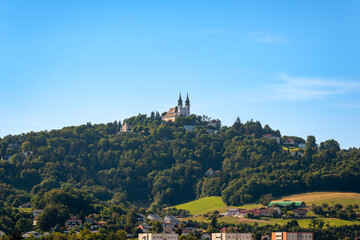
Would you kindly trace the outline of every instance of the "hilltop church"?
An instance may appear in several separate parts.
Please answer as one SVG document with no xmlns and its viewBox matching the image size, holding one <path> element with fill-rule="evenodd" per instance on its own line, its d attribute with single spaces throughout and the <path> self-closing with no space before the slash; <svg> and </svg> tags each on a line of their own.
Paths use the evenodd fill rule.
<svg viewBox="0 0 360 240">
<path fill-rule="evenodd" d="M 181 96 L 181 92 L 179 95 L 178 105 L 173 108 L 170 108 L 170 109 L 165 116 L 163 116 L 162 120 L 167 122 L 170 121 L 175 121 L 176 117 L 181 116 L 187 117 L 190 116 L 190 101 L 188 96 L 188 94 L 185 102 L 185 106 L 183 108 L 183 102 Z"/>
</svg>

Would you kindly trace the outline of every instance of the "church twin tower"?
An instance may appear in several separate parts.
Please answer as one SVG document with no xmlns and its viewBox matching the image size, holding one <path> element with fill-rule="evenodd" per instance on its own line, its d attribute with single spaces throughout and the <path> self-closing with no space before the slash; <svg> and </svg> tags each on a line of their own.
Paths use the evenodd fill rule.
<svg viewBox="0 0 360 240">
<path fill-rule="evenodd" d="M 173 108 L 170 108 L 170 109 L 167 113 L 162 119 L 167 122 L 170 121 L 175 121 L 176 117 L 180 116 L 184 116 L 185 117 L 190 116 L 190 101 L 188 95 L 188 94 L 185 102 L 185 106 L 183 108 L 183 102 L 181 96 L 181 92 L 179 95 L 178 105 Z"/>
</svg>

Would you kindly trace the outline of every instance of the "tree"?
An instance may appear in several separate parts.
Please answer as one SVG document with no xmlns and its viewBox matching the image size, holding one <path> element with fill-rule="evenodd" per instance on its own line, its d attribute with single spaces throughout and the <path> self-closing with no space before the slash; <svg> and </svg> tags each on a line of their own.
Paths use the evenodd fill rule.
<svg viewBox="0 0 360 240">
<path fill-rule="evenodd" d="M 44 211 L 39 217 L 38 225 L 39 227 L 42 231 L 46 231 L 55 226 L 58 224 L 63 225 L 66 220 L 69 219 L 70 216 L 68 208 L 64 205 L 59 203 L 50 203 L 45 207 Z"/>
<path fill-rule="evenodd" d="M 31 219 L 25 218 L 21 218 L 16 222 L 15 229 L 16 231 L 21 232 L 26 232 L 31 231 L 33 227 Z"/>
<path fill-rule="evenodd" d="M 151 231 L 154 233 L 160 233 L 164 230 L 163 229 L 162 225 L 160 221 L 155 221 L 152 226 Z"/>
</svg>

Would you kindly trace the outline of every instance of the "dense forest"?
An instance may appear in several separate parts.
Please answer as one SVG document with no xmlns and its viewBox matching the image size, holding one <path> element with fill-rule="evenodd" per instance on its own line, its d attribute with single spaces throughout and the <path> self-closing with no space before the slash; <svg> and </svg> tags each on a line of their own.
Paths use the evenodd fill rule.
<svg viewBox="0 0 360 240">
<path fill-rule="evenodd" d="M 44 209 L 49 202 L 56 202 L 54 197 L 64 194 L 63 198 L 77 206 L 69 208 L 70 213 L 78 211 L 89 213 L 94 210 L 94 204 L 114 204 L 141 201 L 150 204 L 154 207 L 166 204 L 170 205 L 206 196 L 221 196 L 228 205 L 238 205 L 257 201 L 262 195 L 271 194 L 277 196 L 308 191 L 334 190 L 360 192 L 360 150 L 356 148 L 342 149 L 334 139 L 317 144 L 314 136 L 308 136 L 307 140 L 296 138 L 306 143 L 306 147 L 294 153 L 272 140 L 267 139 L 262 136 L 268 134 L 281 137 L 280 131 L 271 129 L 268 125 L 263 126 L 260 122 L 253 120 L 242 123 L 238 117 L 231 127 L 217 125 L 216 130 L 209 132 L 209 117 L 203 116 L 178 117 L 175 122 L 162 123 L 161 114 L 152 112 L 149 116 L 140 114 L 125 120 L 133 129 L 132 133 L 119 133 L 122 123 L 117 121 L 105 124 L 93 124 L 89 123 L 79 126 L 66 127 L 60 130 L 34 132 L 18 135 L 8 135 L 0 140 L 0 180 L 0 200 L 9 205 L 16 207 L 30 201 L 38 208 Z M 195 131 L 186 131 L 183 125 L 196 125 Z M 209 177 L 204 174 L 210 168 L 218 171 Z M 62 190 L 67 189 L 66 194 Z"/>
</svg>

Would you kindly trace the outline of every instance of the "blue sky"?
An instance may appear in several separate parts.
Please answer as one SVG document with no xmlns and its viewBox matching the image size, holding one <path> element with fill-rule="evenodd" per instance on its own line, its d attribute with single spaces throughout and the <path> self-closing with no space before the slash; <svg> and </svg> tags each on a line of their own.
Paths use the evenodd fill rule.
<svg viewBox="0 0 360 240">
<path fill-rule="evenodd" d="M 308 135 L 314 135 L 318 143 L 328 139 L 336 139 L 343 148 L 360 147 L 360 27 L 360 1 L 354 1 L 177 1 L 36 1 L 2 0 L 0 6 L 0 136 L 25 132 L 56 129 L 66 126 L 88 123 L 105 123 L 152 111 L 164 112 L 177 103 L 179 91 L 190 96 L 192 113 L 218 118 L 226 125 L 231 125 L 238 115 L 243 121 L 254 119 L 281 131 L 282 135 L 296 135 L 304 138 Z"/>
</svg>

